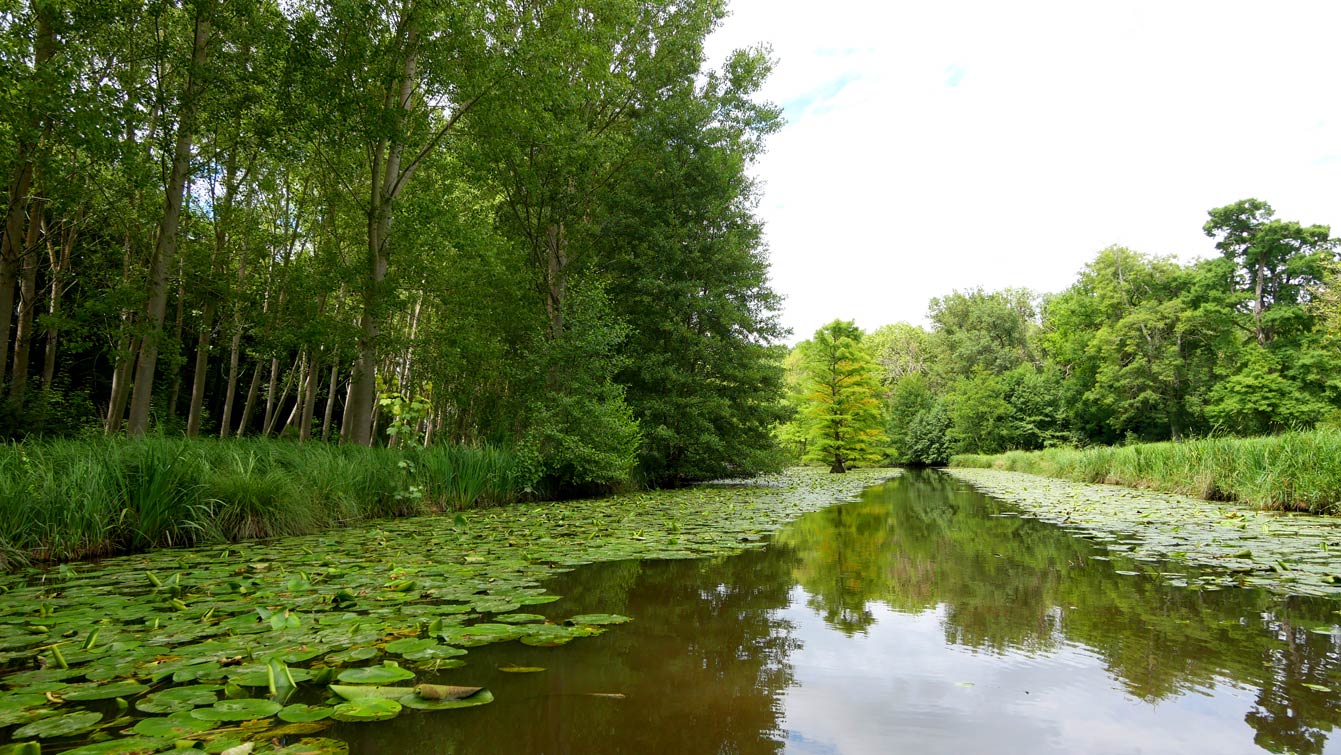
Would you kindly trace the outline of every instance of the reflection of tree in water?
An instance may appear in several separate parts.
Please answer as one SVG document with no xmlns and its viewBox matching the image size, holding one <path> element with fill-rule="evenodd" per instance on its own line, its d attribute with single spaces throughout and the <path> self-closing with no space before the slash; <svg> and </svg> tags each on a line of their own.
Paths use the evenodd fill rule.
<svg viewBox="0 0 1341 755">
<path fill-rule="evenodd" d="M 621 562 L 580 568 L 553 581 L 548 587 L 564 599 L 553 605 L 556 619 L 584 612 L 620 613 L 637 618 L 599 637 L 579 640 L 559 648 L 532 648 L 515 643 L 473 648 L 465 658 L 469 666 L 451 673 L 449 683 L 484 684 L 495 692 L 496 702 L 455 716 L 388 722 L 353 748 L 354 753 L 533 752 L 704 752 L 771 753 L 782 750 L 780 698 L 795 679 L 787 657 L 798 647 L 791 625 L 777 618 L 778 610 L 789 604 L 794 558 L 786 548 L 772 548 L 735 557 L 693 561 Z M 484 674 L 506 664 L 543 666 L 548 671 L 533 675 Z M 622 694 L 624 699 L 592 697 L 591 692 Z"/>
<path fill-rule="evenodd" d="M 1199 591 L 1165 586 L 1155 577 L 1117 575 L 1109 562 L 1093 560 L 1105 551 L 1054 526 L 1010 516 L 1008 507 L 971 491 L 943 474 L 912 473 L 854 503 L 809 515 L 780 533 L 776 539 L 797 552 L 796 578 L 808 593 L 808 604 L 833 627 L 848 634 L 867 629 L 875 619 L 868 606 L 877 601 L 899 612 L 920 613 L 941 606 L 947 642 L 978 649 L 1033 653 L 1050 652 L 1069 640 L 1093 648 L 1131 696 L 1153 702 L 1229 679 L 1261 689 L 1256 708 L 1247 718 L 1263 748 L 1318 753 L 1341 709 L 1335 697 L 1303 685 L 1335 686 L 1330 676 L 1341 674 L 1331 639 L 1298 627 L 1332 623 L 1336 601 L 1285 599 L 1254 590 Z"/>
</svg>

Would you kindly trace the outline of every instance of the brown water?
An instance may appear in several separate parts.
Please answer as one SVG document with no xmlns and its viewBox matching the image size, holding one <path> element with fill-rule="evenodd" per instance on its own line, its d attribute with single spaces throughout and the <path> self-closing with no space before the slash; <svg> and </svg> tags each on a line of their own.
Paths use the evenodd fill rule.
<svg viewBox="0 0 1341 755">
<path fill-rule="evenodd" d="M 1283 597 L 1245 589 L 1203 592 L 1167 586 L 1157 574 L 1121 575 L 1139 569 L 1054 526 L 1005 515 L 1012 509 L 936 472 L 915 472 L 867 492 L 861 500 L 805 516 L 777 534 L 768 548 L 733 557 L 694 561 L 619 562 L 582 567 L 554 581 L 556 618 L 587 611 L 626 614 L 636 621 L 560 648 L 533 648 L 515 642 L 472 649 L 456 682 L 487 685 L 498 701 L 479 708 L 403 717 L 383 725 L 340 725 L 328 735 L 350 740 L 352 753 L 1168 753 L 1341 752 L 1331 732 L 1341 718 L 1341 633 L 1332 632 L 1341 605 L 1334 601 Z M 495 670 L 506 665 L 547 667 L 543 673 L 509 674 Z"/>
</svg>

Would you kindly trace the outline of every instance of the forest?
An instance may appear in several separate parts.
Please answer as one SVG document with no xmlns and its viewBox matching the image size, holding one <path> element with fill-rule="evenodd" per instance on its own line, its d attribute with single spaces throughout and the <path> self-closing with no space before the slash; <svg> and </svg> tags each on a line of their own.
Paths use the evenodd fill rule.
<svg viewBox="0 0 1341 755">
<path fill-rule="evenodd" d="M 344 0 L 292 3 L 269 0 L 29 0 L 0 9 L 0 161 L 6 214 L 0 250 L 1 436 L 15 440 L 123 434 L 507 448 L 522 454 L 532 478 L 558 489 L 674 484 L 774 465 L 783 346 L 749 168 L 781 121 L 779 109 L 754 97 L 772 65 L 765 49 L 739 50 L 712 68 L 703 41 L 726 13 L 722 1 Z"/>
<path fill-rule="evenodd" d="M 1203 229 L 1221 254 L 1186 264 L 1116 246 L 1099 251 L 1065 292 L 1042 295 L 1021 289 L 956 291 L 930 301 L 927 327 L 899 323 L 864 332 L 851 322 L 834 321 L 787 356 L 788 401 L 796 418 L 780 427 L 779 438 L 793 455 L 839 468 L 849 462 L 945 464 L 952 455 L 1179 440 L 1192 437 L 1265 435 L 1341 422 L 1341 296 L 1337 290 L 1337 244 L 1328 227 L 1280 219 L 1266 201 L 1248 199 L 1210 210 Z"/>
</svg>

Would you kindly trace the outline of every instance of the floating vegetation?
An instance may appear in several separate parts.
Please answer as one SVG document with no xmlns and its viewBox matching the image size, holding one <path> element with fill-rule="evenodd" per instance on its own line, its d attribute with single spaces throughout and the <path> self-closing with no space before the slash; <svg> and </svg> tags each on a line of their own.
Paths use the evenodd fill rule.
<svg viewBox="0 0 1341 755">
<path fill-rule="evenodd" d="M 1015 505 L 1034 518 L 1055 523 L 1137 563 L 1151 564 L 1146 571 L 1121 570 L 1116 573 L 1133 576 L 1148 574 L 1171 584 L 1199 590 L 1248 585 L 1283 594 L 1341 595 L 1341 521 L 1304 514 L 1261 511 L 1240 504 L 1213 502 L 1184 496 L 1103 485 L 1072 482 L 1001 470 L 956 468 L 945 471 L 982 492 Z M 1157 563 L 1173 561 L 1197 567 L 1196 575 L 1161 571 Z"/>
<path fill-rule="evenodd" d="M 636 558 L 679 559 L 725 554 L 761 547 L 768 533 L 807 511 L 856 497 L 863 488 L 895 474 L 888 469 L 833 476 L 818 470 L 796 470 L 745 484 L 721 484 L 576 502 L 517 505 L 445 516 L 379 521 L 376 526 L 264 542 L 161 551 L 45 571 L 29 570 L 0 577 L 0 741 L 13 741 L 16 752 L 152 753 L 184 745 L 216 753 L 249 746 L 252 754 L 345 752 L 342 742 L 315 737 L 333 722 L 372 722 L 489 704 L 494 694 L 469 683 L 469 648 L 506 641 L 547 648 L 610 631 L 637 617 L 566 611 L 542 585 L 544 578 L 582 564 Z M 513 673 L 537 673 L 543 668 L 518 666 Z"/>
</svg>

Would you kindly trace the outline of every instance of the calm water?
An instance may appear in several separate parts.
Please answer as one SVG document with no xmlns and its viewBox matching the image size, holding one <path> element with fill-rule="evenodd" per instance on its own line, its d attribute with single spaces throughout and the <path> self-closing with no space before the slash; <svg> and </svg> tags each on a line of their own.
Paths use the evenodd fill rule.
<svg viewBox="0 0 1341 755">
<path fill-rule="evenodd" d="M 1166 753 L 1341 752 L 1332 730 L 1341 718 L 1341 636 L 1329 632 L 1341 603 L 1281 597 L 1248 590 L 1197 592 L 1163 585 L 1159 575 L 1126 576 L 1116 572 L 1141 569 L 1053 526 L 1003 515 L 1011 510 L 936 472 L 911 472 L 853 502 L 808 515 L 779 533 L 766 550 L 707 561 L 622 562 L 582 567 L 555 580 L 556 618 L 587 611 L 629 614 L 635 622 L 560 648 L 531 648 L 516 642 L 471 649 L 468 666 L 449 673 L 445 682 L 490 686 L 498 701 L 480 708 L 406 717 L 378 725 L 340 725 L 328 735 L 350 740 L 353 753 Z M 507 674 L 493 670 L 504 665 L 547 667 L 541 674 Z"/>
</svg>

